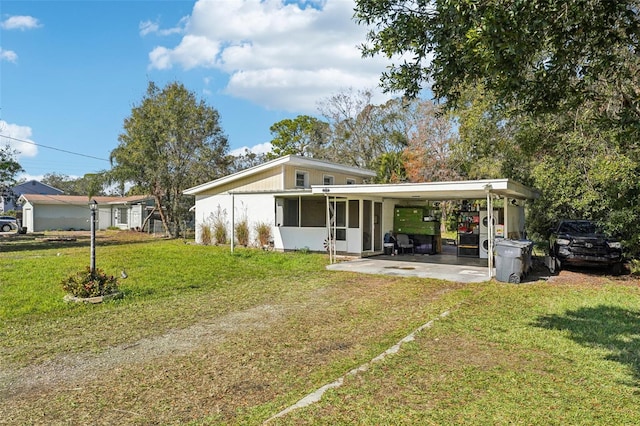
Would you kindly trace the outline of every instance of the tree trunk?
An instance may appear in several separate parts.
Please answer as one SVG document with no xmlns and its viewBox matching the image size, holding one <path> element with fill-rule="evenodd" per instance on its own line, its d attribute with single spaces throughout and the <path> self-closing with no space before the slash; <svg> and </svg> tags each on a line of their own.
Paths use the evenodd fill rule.
<svg viewBox="0 0 640 426">
<path fill-rule="evenodd" d="M 156 211 L 156 207 L 154 205 L 154 207 L 151 211 L 145 218 L 141 226 L 141 230 L 144 231 L 145 226 L 148 224 L 149 220 L 152 216 L 155 211 Z"/>
<path fill-rule="evenodd" d="M 156 203 L 156 208 L 158 209 L 166 236 L 170 236 L 169 228 L 166 216 L 162 208 L 161 201 L 161 197 L 157 195 L 153 195 Z"/>
</svg>

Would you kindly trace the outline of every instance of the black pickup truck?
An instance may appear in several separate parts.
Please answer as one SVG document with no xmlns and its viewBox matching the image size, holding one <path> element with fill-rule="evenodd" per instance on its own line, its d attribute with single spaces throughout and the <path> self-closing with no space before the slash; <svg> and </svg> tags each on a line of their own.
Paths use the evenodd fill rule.
<svg viewBox="0 0 640 426">
<path fill-rule="evenodd" d="M 567 265 L 584 266 L 595 266 L 610 267 L 613 274 L 620 274 L 622 270 L 622 248 L 619 240 L 603 233 L 595 223 L 587 220 L 562 220 L 550 236 L 550 254 L 555 271 Z"/>
</svg>

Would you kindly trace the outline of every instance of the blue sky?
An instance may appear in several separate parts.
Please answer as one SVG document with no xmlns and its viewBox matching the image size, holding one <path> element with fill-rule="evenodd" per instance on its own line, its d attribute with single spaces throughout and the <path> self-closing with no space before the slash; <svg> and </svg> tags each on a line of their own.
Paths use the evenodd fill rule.
<svg viewBox="0 0 640 426">
<path fill-rule="evenodd" d="M 380 74 L 388 64 L 383 58 L 362 59 L 357 46 L 365 41 L 366 29 L 352 21 L 354 0 L 310 0 L 294 2 L 278 0 L 122 1 L 77 0 L 73 1 L 1 0 L 0 5 L 0 144 L 9 144 L 19 152 L 18 160 L 25 170 L 24 178 L 37 178 L 52 172 L 73 176 L 109 169 L 108 155 L 117 145 L 124 120 L 141 100 L 150 80 L 163 87 L 169 81 L 179 81 L 220 113 L 222 127 L 229 139 L 231 151 L 247 148 L 263 153 L 271 137 L 268 127 L 281 120 L 302 114 L 317 115 L 317 103 L 345 89 L 370 89 L 376 92 Z M 379 93 L 373 100 L 381 102 L 387 97 Z"/>
</svg>

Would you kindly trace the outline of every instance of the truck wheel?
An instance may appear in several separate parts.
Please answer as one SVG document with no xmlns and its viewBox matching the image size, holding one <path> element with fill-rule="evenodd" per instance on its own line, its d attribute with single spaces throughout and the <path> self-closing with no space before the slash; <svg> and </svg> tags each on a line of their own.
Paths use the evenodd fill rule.
<svg viewBox="0 0 640 426">
<path fill-rule="evenodd" d="M 616 264 L 611 265 L 610 270 L 612 274 L 613 275 L 617 276 L 622 274 L 623 270 L 623 266 L 621 262 L 614 263 Z"/>
</svg>

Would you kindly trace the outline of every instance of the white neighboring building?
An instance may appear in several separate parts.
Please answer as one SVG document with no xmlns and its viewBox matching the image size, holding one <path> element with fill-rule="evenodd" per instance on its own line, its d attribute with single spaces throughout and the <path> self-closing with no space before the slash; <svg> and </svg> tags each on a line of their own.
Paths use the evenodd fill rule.
<svg viewBox="0 0 640 426">
<path fill-rule="evenodd" d="M 394 227 L 394 208 L 403 206 L 430 205 L 435 201 L 452 200 L 487 200 L 488 204 L 498 199 L 504 199 L 504 232 L 506 236 L 521 238 L 524 232 L 524 208 L 509 208 L 511 200 L 526 200 L 538 197 L 535 191 L 508 179 L 447 182 L 388 184 L 370 184 L 365 182 L 374 178 L 375 172 L 304 157 L 289 155 L 185 190 L 184 194 L 195 195 L 196 242 L 201 242 L 202 227 L 211 225 L 216 218 L 227 224 L 228 235 L 232 235 L 234 224 L 246 218 L 252 233 L 252 242 L 256 237 L 254 229 L 258 223 L 271 225 L 274 247 L 278 250 L 293 250 L 305 248 L 314 251 L 325 251 L 329 235 L 335 235 L 335 248 L 337 252 L 360 256 L 383 253 L 383 234 Z"/>
<path fill-rule="evenodd" d="M 40 232 L 50 230 L 90 230 L 90 210 L 89 203 L 90 199 L 86 196 L 27 194 L 22 194 L 18 201 L 22 206 L 22 226 L 27 228 L 27 232 Z M 105 196 L 96 196 L 92 198 L 98 203 L 97 224 L 97 229 L 106 229 L 113 226 L 123 229 L 130 229 L 141 228 L 150 208 L 154 205 L 153 198 L 148 196 L 113 197 Z"/>
</svg>

